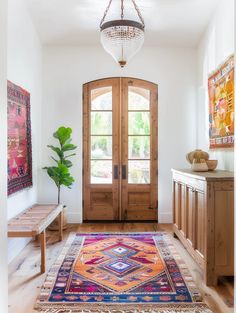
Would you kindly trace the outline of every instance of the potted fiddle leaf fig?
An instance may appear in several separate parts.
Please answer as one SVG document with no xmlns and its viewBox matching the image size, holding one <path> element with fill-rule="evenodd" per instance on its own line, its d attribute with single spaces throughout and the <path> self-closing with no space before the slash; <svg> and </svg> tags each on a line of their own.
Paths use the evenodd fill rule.
<svg viewBox="0 0 236 313">
<path fill-rule="evenodd" d="M 61 197 L 61 187 L 64 186 L 70 189 L 75 179 L 71 176 L 70 169 L 73 165 L 70 158 L 76 155 L 73 151 L 78 147 L 72 143 L 72 137 L 71 139 L 72 130 L 71 128 L 62 126 L 60 127 L 53 133 L 53 137 L 58 141 L 58 145 L 48 145 L 47 147 L 53 151 L 55 155 L 51 156 L 51 157 L 55 165 L 43 167 L 49 176 L 54 182 L 57 188 L 57 201 L 60 205 Z M 56 219 L 50 227 L 51 230 L 58 229 L 58 220 Z M 66 206 L 64 206 L 64 229 L 66 225 Z"/>
</svg>

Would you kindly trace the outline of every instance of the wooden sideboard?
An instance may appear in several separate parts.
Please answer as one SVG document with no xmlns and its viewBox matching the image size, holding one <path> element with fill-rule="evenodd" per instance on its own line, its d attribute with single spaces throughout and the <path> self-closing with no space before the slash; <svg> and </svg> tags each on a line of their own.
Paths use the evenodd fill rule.
<svg viewBox="0 0 236 313">
<path fill-rule="evenodd" d="M 234 179 L 233 172 L 218 170 L 210 172 L 195 172 L 185 169 L 172 169 L 173 189 L 173 231 L 203 271 L 205 283 L 208 285 L 216 285 L 219 276 L 229 276 L 234 275 Z"/>
</svg>

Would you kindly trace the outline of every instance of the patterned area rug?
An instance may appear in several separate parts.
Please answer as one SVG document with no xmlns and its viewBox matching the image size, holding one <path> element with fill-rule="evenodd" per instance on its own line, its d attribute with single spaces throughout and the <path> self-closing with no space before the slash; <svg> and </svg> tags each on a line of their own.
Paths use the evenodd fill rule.
<svg viewBox="0 0 236 313">
<path fill-rule="evenodd" d="M 71 234 L 60 256 L 48 274 L 37 301 L 36 308 L 39 312 L 56 313 L 68 312 L 72 313 L 83 312 L 128 312 L 179 313 L 184 312 L 205 313 L 211 312 L 203 302 L 200 294 L 193 281 L 185 264 L 177 254 L 173 245 L 171 237 L 166 233 L 158 232 L 156 233 L 121 233 Z"/>
</svg>

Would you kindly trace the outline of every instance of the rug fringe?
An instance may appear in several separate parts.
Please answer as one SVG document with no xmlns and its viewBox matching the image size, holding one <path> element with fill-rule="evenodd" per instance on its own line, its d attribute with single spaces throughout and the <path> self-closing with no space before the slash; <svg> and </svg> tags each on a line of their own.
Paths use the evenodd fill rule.
<svg viewBox="0 0 236 313">
<path fill-rule="evenodd" d="M 170 305 L 140 305 L 140 308 L 136 305 L 132 306 L 121 305 L 117 307 L 113 306 L 114 305 L 109 306 L 99 305 L 95 307 L 90 307 L 84 308 L 74 305 L 69 307 L 64 305 L 59 305 L 56 307 L 43 306 L 38 308 L 37 313 L 213 313 L 205 304 L 187 305 L 180 304 Z"/>
<path fill-rule="evenodd" d="M 74 310 L 54 309 L 48 309 L 45 311 L 38 311 L 36 312 L 43 313 L 211 313 L 213 312 L 208 309 L 202 310 L 197 309 L 195 310 L 180 310 L 182 311 L 176 310 L 162 310 L 157 309 L 147 310 L 105 310 L 98 311 L 84 310 Z"/>
</svg>

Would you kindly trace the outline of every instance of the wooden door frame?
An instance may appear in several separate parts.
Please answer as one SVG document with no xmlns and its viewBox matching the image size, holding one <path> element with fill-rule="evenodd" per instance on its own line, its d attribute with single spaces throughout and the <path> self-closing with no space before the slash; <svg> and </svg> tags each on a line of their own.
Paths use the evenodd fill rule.
<svg viewBox="0 0 236 313">
<path fill-rule="evenodd" d="M 155 123 L 151 123 L 151 136 L 152 140 L 150 145 L 151 157 L 150 161 L 153 163 L 155 168 L 151 172 L 151 181 L 155 181 L 155 187 L 152 191 L 152 206 L 156 208 L 157 212 L 157 223 L 158 221 L 158 188 L 157 190 L 158 182 L 158 117 L 158 85 L 152 82 L 145 80 L 137 78 L 129 77 L 109 77 L 105 78 L 94 80 L 83 84 L 83 108 L 82 131 L 83 141 L 82 150 L 83 148 L 82 157 L 82 182 L 83 180 L 82 189 L 82 206 L 83 222 L 87 222 L 86 215 L 86 211 L 84 207 L 84 203 L 85 197 L 88 197 L 88 192 L 86 195 L 86 185 L 91 182 L 88 182 L 89 175 L 85 175 L 85 172 L 89 173 L 89 166 L 88 157 L 89 153 L 87 140 L 85 140 L 85 135 L 87 139 L 89 137 L 88 133 L 90 128 L 88 115 L 90 111 L 89 112 L 90 97 L 89 92 L 91 88 L 89 88 L 90 85 L 102 82 L 107 81 L 119 80 L 120 92 L 120 97 L 124 97 L 124 93 L 122 89 L 124 84 L 122 82 L 126 80 L 128 81 L 130 80 L 135 82 L 141 85 L 147 84 L 149 90 L 153 93 L 151 98 L 152 100 L 151 104 L 152 108 L 151 113 L 151 121 Z M 116 222 L 123 221 L 121 220 L 122 214 L 122 208 L 118 209 L 117 218 Z M 121 169 L 123 159 L 120 156 L 120 160 L 114 160 L 119 165 L 119 169 Z M 157 148 L 153 152 L 153 146 Z M 121 194 L 122 189 L 118 187 Z M 120 111 L 116 113 L 120 115 Z M 118 197 L 121 197 L 120 193 Z M 120 122 L 119 129 L 121 126 Z"/>
</svg>

